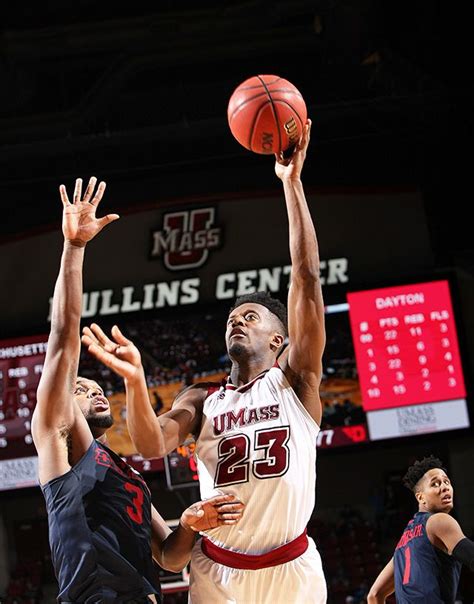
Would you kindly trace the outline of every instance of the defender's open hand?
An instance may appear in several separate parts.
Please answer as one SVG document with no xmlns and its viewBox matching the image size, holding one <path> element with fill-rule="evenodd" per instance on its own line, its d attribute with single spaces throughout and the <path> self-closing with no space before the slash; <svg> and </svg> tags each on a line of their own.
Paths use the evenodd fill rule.
<svg viewBox="0 0 474 604">
<path fill-rule="evenodd" d="M 235 525 L 240 519 L 245 506 L 233 495 L 218 495 L 207 500 L 196 502 L 182 513 L 180 520 L 180 524 L 187 530 L 191 529 L 196 532 L 207 530 L 223 525 Z"/>
<path fill-rule="evenodd" d="M 113 339 L 109 338 L 97 324 L 93 323 L 90 327 L 83 327 L 82 343 L 88 348 L 88 352 L 90 353 L 120 376 L 128 380 L 132 380 L 136 379 L 142 370 L 141 356 L 139 351 L 132 341 L 126 338 L 115 324 L 112 328 L 111 335 Z"/>
<path fill-rule="evenodd" d="M 103 181 L 99 184 L 94 196 L 94 191 L 97 180 L 95 177 L 91 177 L 84 195 L 82 198 L 82 179 L 76 179 L 73 199 L 73 203 L 70 202 L 64 185 L 60 185 L 60 194 L 63 205 L 63 215 L 62 228 L 65 239 L 75 246 L 82 247 L 89 241 L 95 237 L 105 226 L 119 218 L 118 214 L 109 214 L 99 219 L 96 216 L 97 207 L 102 198 L 106 185 Z"/>
</svg>

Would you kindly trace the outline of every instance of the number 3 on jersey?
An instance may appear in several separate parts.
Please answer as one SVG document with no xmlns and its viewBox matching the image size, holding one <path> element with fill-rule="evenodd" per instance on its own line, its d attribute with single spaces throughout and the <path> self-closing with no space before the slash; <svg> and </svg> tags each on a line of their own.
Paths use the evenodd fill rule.
<svg viewBox="0 0 474 604">
<path fill-rule="evenodd" d="M 289 463 L 289 450 L 287 443 L 290 437 L 290 426 L 283 426 L 276 428 L 256 431 L 254 437 L 254 451 L 263 450 L 264 454 L 262 458 L 250 461 L 250 438 L 244 434 L 239 434 L 227 437 L 220 441 L 218 447 L 218 460 L 215 481 L 215 487 L 225 486 L 249 481 L 249 470 L 251 465 L 254 476 L 260 479 L 272 478 L 284 475 L 288 469 Z"/>
<path fill-rule="evenodd" d="M 132 506 L 127 506 L 126 511 L 128 515 L 134 522 L 138 524 L 142 524 L 143 520 L 143 498 L 144 500 L 143 492 L 141 488 L 131 483 L 127 482 L 124 484 L 124 488 L 133 495 Z"/>
</svg>

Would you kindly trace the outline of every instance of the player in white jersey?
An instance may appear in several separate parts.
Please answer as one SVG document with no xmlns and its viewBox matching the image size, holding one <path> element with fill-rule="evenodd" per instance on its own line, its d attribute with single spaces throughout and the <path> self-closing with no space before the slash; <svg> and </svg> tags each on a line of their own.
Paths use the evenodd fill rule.
<svg viewBox="0 0 474 604">
<path fill-rule="evenodd" d="M 127 422 L 134 444 L 144 457 L 162 457 L 185 441 L 191 432 L 195 438 L 200 488 L 203 500 L 217 493 L 233 493 L 246 505 L 238 527 L 224 526 L 207 532 L 196 543 L 192 553 L 189 600 L 193 604 L 324 604 L 327 599 L 326 584 L 320 557 L 313 540 L 306 535 L 306 527 L 315 504 L 316 458 L 316 440 L 322 413 L 319 389 L 322 373 L 322 357 L 325 344 L 324 307 L 319 276 L 319 253 L 316 235 L 302 185 L 301 174 L 309 142 L 311 123 L 308 119 L 301 138 L 289 158 L 276 157 L 275 173 L 282 180 L 289 222 L 289 245 L 292 266 L 287 308 L 263 291 L 238 298 L 229 314 L 225 338 L 232 365 L 227 381 L 222 385 L 198 383 L 180 392 L 170 411 L 156 417 L 148 399 L 143 370 L 135 346 L 114 326 L 110 340 L 96 324 L 86 329 L 83 340 L 91 352 L 132 384 L 141 376 L 142 392 L 129 397 Z"/>
</svg>

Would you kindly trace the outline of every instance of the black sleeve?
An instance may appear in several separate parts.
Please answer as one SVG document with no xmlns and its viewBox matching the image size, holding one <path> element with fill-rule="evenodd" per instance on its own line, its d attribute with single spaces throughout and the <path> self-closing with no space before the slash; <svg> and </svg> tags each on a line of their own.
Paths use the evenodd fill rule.
<svg viewBox="0 0 474 604">
<path fill-rule="evenodd" d="M 454 548 L 452 552 L 452 556 L 465 565 L 472 571 L 474 571 L 474 542 L 467 537 L 460 540 Z"/>
</svg>

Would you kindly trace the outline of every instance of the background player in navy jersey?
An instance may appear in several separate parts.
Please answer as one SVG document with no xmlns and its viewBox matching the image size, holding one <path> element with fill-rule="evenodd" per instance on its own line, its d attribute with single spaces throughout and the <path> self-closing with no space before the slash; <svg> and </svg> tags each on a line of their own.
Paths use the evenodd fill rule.
<svg viewBox="0 0 474 604">
<path fill-rule="evenodd" d="M 325 321 L 317 237 L 301 179 L 310 138 L 311 120 L 304 125 L 301 138 L 286 158 L 282 156 L 275 157 L 274 171 L 282 185 L 288 218 L 291 273 L 287 307 L 263 291 L 238 298 L 229 313 L 225 334 L 225 342 L 232 364 L 230 374 L 223 383 L 197 383 L 183 390 L 174 401 L 172 409 L 156 417 L 143 384 L 141 392 L 130 393 L 126 419 L 134 444 L 144 457 L 161 457 L 175 448 L 192 433 L 196 440 L 195 456 L 198 469 L 201 498 L 206 499 L 220 493 L 231 493 L 246 505 L 242 518 L 236 527 L 220 527 L 206 532 L 196 544 L 192 552 L 189 597 L 193 604 L 225 603 L 250 604 L 324 604 L 327 599 L 326 583 L 319 553 L 313 540 L 306 535 L 306 527 L 315 506 L 316 444 L 322 412 L 319 390 L 322 374 L 322 357 L 325 344 Z M 114 326 L 111 340 L 96 324 L 84 329 L 83 342 L 95 356 L 125 378 L 142 372 L 135 346 Z M 243 221 L 249 217 L 235 216 Z"/>
<path fill-rule="evenodd" d="M 474 571 L 474 542 L 465 536 L 459 524 L 450 514 L 453 507 L 453 488 L 441 461 L 432 455 L 415 462 L 408 470 L 404 478 L 404 485 L 412 490 L 418 502 L 418 511 L 407 525 L 396 547 L 393 557 L 379 575 L 372 586 L 368 595 L 368 604 L 383 603 L 389 595 L 395 592 L 397 604 L 453 604 L 456 598 L 462 563 Z"/>
<path fill-rule="evenodd" d="M 32 421 L 32 434 L 38 454 L 39 481 L 46 501 L 52 559 L 59 586 L 58 601 L 96 603 L 147 602 L 152 597 L 160 600 L 160 588 L 152 555 L 163 568 L 177 573 L 188 563 L 197 530 L 237 522 L 242 506 L 229 497 L 218 497 L 205 502 L 198 502 L 183 512 L 179 526 L 173 533 L 152 505 L 149 489 L 141 476 L 106 445 L 105 434 L 113 422 L 109 403 L 99 385 L 94 381 L 78 377 L 78 364 L 80 352 L 80 322 L 82 306 L 82 270 L 85 246 L 105 226 L 119 217 L 114 213 L 99 219 L 94 214 L 105 190 L 105 183 L 100 183 L 94 195 L 96 179 L 92 177 L 82 198 L 82 180 L 76 179 L 73 203 L 70 203 L 64 186 L 60 187 L 63 210 L 64 247 L 54 293 L 51 327 L 44 367 L 37 393 L 37 402 Z"/>
</svg>

